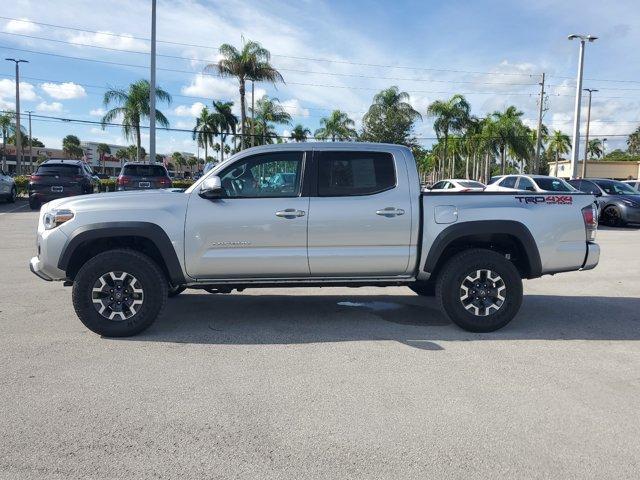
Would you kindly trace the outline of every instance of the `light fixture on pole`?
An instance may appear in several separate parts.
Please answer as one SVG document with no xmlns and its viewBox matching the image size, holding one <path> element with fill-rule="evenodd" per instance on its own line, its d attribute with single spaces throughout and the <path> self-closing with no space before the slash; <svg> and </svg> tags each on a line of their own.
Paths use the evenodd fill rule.
<svg viewBox="0 0 640 480">
<path fill-rule="evenodd" d="M 589 93 L 588 103 L 587 118 L 587 122 L 585 136 L 585 146 L 584 159 L 582 167 L 581 178 L 586 178 L 589 143 L 590 116 L 591 112 L 592 93 L 599 91 L 596 89 L 590 89 L 586 88 L 583 90 Z"/>
<path fill-rule="evenodd" d="M 595 41 L 598 37 L 590 35 L 572 34 L 568 36 L 568 40 L 579 39 L 580 41 L 580 48 L 576 86 L 576 94 L 574 116 L 574 123 L 572 145 L 572 153 L 570 178 L 576 178 L 577 172 L 577 165 L 579 154 L 579 139 L 580 113 L 582 86 L 583 74 L 583 67 L 585 43 Z"/>
<path fill-rule="evenodd" d="M 28 61 L 23 59 L 5 58 L 5 60 L 15 62 L 15 77 L 16 99 L 16 162 L 16 174 L 22 174 L 22 153 L 21 148 L 22 144 L 21 139 L 20 112 L 19 82 L 19 63 L 29 63 Z"/>
</svg>

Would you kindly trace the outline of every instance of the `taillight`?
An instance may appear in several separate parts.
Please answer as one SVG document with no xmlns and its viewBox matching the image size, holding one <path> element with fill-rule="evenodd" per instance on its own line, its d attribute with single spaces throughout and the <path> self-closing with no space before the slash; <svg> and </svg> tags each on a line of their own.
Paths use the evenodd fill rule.
<svg viewBox="0 0 640 480">
<path fill-rule="evenodd" d="M 36 182 L 42 179 L 42 177 L 34 174 L 35 175 L 31 175 L 29 179 L 30 182 Z"/>
<path fill-rule="evenodd" d="M 160 182 L 163 186 L 167 187 L 171 187 L 172 186 L 172 182 L 170 178 L 166 177 L 162 177 L 160 180 Z"/>
<path fill-rule="evenodd" d="M 589 242 L 594 242 L 596 237 L 598 221 L 597 214 L 597 208 L 594 202 L 593 204 L 582 208 L 582 212 L 583 218 L 585 224 L 586 240 Z"/>
<path fill-rule="evenodd" d="M 119 176 L 117 180 L 117 184 L 121 186 L 128 185 L 131 181 L 130 177 L 121 175 L 122 176 Z"/>
<path fill-rule="evenodd" d="M 82 181 L 84 178 L 84 176 L 82 175 L 76 175 L 73 177 L 75 181 Z"/>
</svg>

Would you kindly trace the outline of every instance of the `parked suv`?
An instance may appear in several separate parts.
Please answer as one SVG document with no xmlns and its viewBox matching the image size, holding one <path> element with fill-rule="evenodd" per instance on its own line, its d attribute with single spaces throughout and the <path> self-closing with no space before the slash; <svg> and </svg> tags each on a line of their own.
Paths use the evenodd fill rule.
<svg viewBox="0 0 640 480">
<path fill-rule="evenodd" d="M 524 191 L 543 193 L 550 192 L 571 192 L 576 190 L 564 180 L 556 177 L 541 175 L 507 175 L 492 177 L 485 190 L 494 192 L 505 191 L 509 192 Z"/>
<path fill-rule="evenodd" d="M 14 179 L 2 170 L 0 168 L 0 197 L 11 203 L 15 202 L 17 195 L 17 188 Z"/>
<path fill-rule="evenodd" d="M 640 193 L 625 182 L 607 179 L 583 179 L 581 180 L 570 180 L 569 183 L 580 191 L 594 195 L 598 206 L 600 221 L 611 226 L 623 226 L 628 223 L 640 223 Z"/>
<path fill-rule="evenodd" d="M 117 190 L 121 191 L 128 190 L 140 190 L 166 188 L 172 187 L 172 182 L 167 170 L 163 165 L 157 164 L 131 163 L 126 163 L 122 168 L 121 172 L 117 180 Z"/>
<path fill-rule="evenodd" d="M 42 204 L 58 198 L 94 193 L 97 186 L 97 180 L 90 168 L 83 161 L 77 160 L 52 159 L 46 161 L 39 166 L 35 173 L 30 176 L 28 187 L 29 203 L 31 209 L 39 209 Z"/>
</svg>

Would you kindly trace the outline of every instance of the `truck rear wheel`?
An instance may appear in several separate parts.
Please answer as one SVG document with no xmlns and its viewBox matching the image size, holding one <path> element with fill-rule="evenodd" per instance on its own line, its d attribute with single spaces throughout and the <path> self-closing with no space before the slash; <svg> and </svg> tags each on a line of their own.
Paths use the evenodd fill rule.
<svg viewBox="0 0 640 480">
<path fill-rule="evenodd" d="M 167 301 L 168 292 L 167 279 L 154 261 L 138 251 L 127 249 L 114 249 L 99 254 L 87 261 L 78 272 L 74 280 L 72 296 L 74 308 L 82 323 L 93 332 L 109 337 L 122 337 L 134 335 L 149 327 L 161 313 Z"/>
<path fill-rule="evenodd" d="M 445 313 L 459 327 L 472 332 L 490 332 L 502 328 L 514 318 L 521 306 L 523 293 L 521 277 L 516 267 L 501 254 L 487 249 L 470 249 L 457 254 L 446 263 L 440 273 L 436 285 L 436 294 Z"/>
</svg>

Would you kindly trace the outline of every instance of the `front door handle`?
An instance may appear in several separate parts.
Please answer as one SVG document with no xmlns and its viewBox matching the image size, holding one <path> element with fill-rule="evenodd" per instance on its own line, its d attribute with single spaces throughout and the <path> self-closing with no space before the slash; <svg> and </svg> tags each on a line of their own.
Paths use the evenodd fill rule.
<svg viewBox="0 0 640 480">
<path fill-rule="evenodd" d="M 279 211 L 278 211 L 274 214 L 278 217 L 290 219 L 294 219 L 295 218 L 304 216 L 306 212 L 304 211 L 291 208 L 283 210 Z"/>
<path fill-rule="evenodd" d="M 402 215 L 406 212 L 402 209 L 400 209 L 393 207 L 386 207 L 386 208 L 379 210 L 376 211 L 376 214 L 382 216 L 389 218 Z"/>
</svg>

